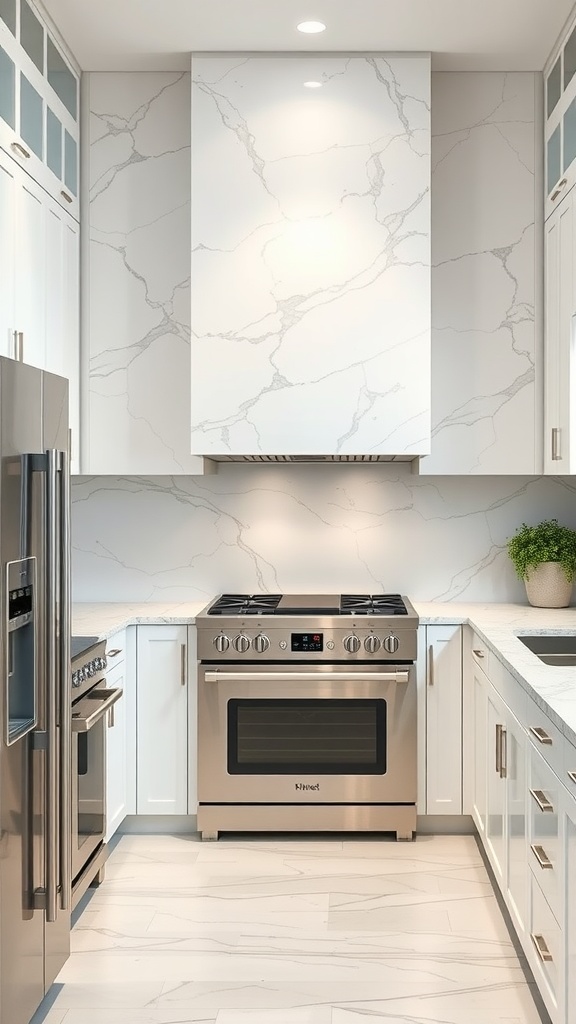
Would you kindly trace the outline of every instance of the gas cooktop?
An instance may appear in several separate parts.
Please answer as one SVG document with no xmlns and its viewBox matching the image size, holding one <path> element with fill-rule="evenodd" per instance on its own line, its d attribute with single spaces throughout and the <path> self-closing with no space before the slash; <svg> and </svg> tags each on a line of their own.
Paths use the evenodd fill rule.
<svg viewBox="0 0 576 1024">
<path fill-rule="evenodd" d="M 223 594 L 205 610 L 208 616 L 236 616 L 257 615 L 291 616 L 306 615 L 311 616 L 326 615 L 335 616 L 358 615 L 375 616 L 404 616 L 410 614 L 405 600 L 398 594 L 365 595 L 252 595 Z"/>
</svg>

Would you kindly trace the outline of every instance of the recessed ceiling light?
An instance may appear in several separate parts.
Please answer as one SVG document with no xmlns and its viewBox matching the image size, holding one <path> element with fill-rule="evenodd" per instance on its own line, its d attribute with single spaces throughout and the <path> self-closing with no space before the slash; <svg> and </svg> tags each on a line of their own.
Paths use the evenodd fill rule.
<svg viewBox="0 0 576 1024">
<path fill-rule="evenodd" d="M 301 32 L 310 34 L 319 33 L 326 29 L 326 25 L 319 21 L 305 21 L 297 25 L 297 29 Z"/>
<path fill-rule="evenodd" d="M 322 87 L 322 83 L 318 81 L 307 81 L 303 83 L 305 87 L 312 89 L 318 88 Z"/>
</svg>

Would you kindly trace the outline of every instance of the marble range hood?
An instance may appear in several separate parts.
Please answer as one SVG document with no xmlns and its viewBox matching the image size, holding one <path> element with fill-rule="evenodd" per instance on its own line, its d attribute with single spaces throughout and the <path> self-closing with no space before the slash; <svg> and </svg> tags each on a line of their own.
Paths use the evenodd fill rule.
<svg viewBox="0 0 576 1024">
<path fill-rule="evenodd" d="M 408 461 L 430 453 L 430 55 L 310 54 L 227 54 L 192 57 L 191 451 L 217 461 L 277 462 Z"/>
</svg>

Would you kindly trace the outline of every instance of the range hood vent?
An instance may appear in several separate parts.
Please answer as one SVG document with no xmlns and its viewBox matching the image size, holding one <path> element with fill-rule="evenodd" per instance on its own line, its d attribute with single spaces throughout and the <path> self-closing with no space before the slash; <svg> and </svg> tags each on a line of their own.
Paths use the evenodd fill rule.
<svg viewBox="0 0 576 1024">
<path fill-rule="evenodd" d="M 211 455 L 207 457 L 216 462 L 249 463 L 349 463 L 399 462 L 412 462 L 419 456 L 403 455 L 397 456 L 376 454 L 370 455 L 257 455 Z"/>
</svg>

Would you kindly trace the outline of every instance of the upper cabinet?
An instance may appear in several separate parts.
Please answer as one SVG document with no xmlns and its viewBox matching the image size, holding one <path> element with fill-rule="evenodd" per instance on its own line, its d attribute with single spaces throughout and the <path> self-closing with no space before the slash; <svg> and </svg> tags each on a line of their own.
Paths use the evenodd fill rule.
<svg viewBox="0 0 576 1024">
<path fill-rule="evenodd" d="M 32 0 L 0 0 L 0 146 L 13 156 L 34 179 L 78 220 L 79 216 L 78 146 L 79 142 L 79 75 Z"/>
<path fill-rule="evenodd" d="M 414 458 L 430 451 L 430 63 L 429 56 L 233 55 L 192 58 L 192 321 L 191 382 L 192 452 L 216 458 L 316 455 Z"/>
<path fill-rule="evenodd" d="M 549 216 L 554 207 L 576 182 L 576 24 L 573 24 L 552 56 L 545 71 L 545 155 L 546 159 L 545 178 L 545 217 Z"/>
</svg>

